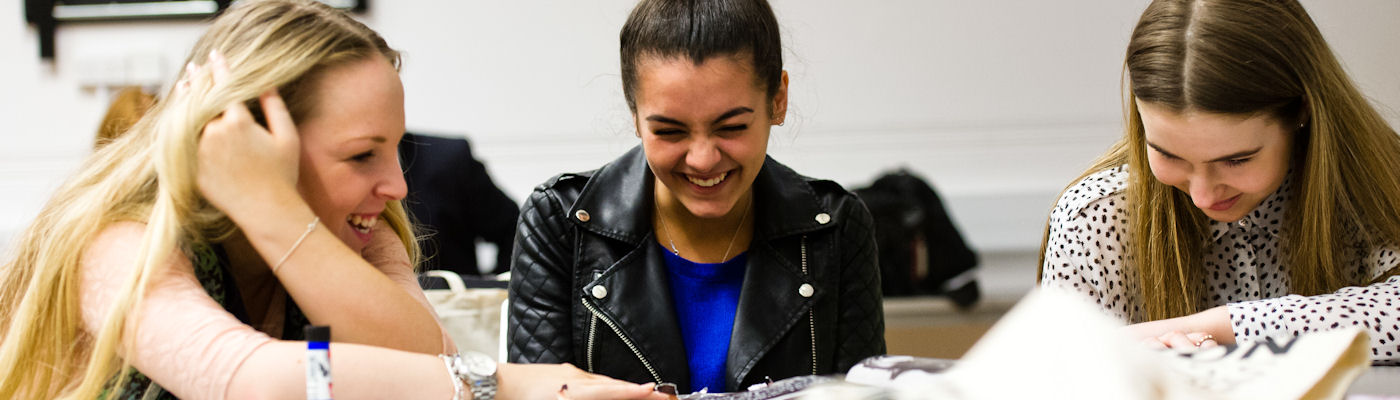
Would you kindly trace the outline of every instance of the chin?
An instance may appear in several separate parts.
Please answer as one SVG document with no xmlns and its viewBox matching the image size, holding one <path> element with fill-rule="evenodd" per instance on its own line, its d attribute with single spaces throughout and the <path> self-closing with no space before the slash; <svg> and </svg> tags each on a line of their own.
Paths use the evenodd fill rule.
<svg viewBox="0 0 1400 400">
<path fill-rule="evenodd" d="M 1254 207 L 1245 208 L 1243 204 L 1237 204 L 1229 210 L 1222 211 L 1218 211 L 1206 209 L 1202 209 L 1202 212 L 1209 218 L 1215 221 L 1228 223 L 1232 223 L 1240 220 L 1247 216 Z"/>
<path fill-rule="evenodd" d="M 719 218 L 725 216 L 731 211 L 732 207 L 728 206 L 712 201 L 703 201 L 693 203 L 681 202 L 691 214 L 699 218 Z"/>
</svg>

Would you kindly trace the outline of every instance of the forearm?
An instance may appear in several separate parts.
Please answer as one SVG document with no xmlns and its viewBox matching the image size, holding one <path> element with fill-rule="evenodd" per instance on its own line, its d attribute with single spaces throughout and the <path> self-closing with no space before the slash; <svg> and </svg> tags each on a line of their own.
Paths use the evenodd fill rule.
<svg viewBox="0 0 1400 400">
<path fill-rule="evenodd" d="M 263 220 L 256 223 L 240 223 L 252 244 L 269 264 L 274 266 L 278 280 L 313 324 L 332 326 L 337 342 L 364 344 L 437 355 L 444 351 L 443 333 L 431 312 L 402 287 L 349 248 L 323 225 L 317 225 L 296 248 L 292 247 L 306 231 L 306 224 L 315 217 L 301 202 L 294 202 L 301 207 L 274 208 L 262 216 Z M 341 221 L 321 221 L 320 224 L 335 224 Z M 284 257 L 285 261 L 279 266 L 275 265 Z"/>
<path fill-rule="evenodd" d="M 1136 339 L 1155 338 L 1171 332 L 1177 332 L 1185 334 L 1194 333 L 1202 333 L 1209 334 L 1215 342 L 1222 345 L 1235 343 L 1235 337 L 1230 322 L 1230 313 L 1227 306 L 1219 306 L 1191 315 L 1136 324 L 1129 327 Z"/>
<path fill-rule="evenodd" d="M 443 361 L 435 356 L 353 344 L 332 343 L 331 348 L 332 379 L 335 398 L 343 400 L 399 398 L 426 399 L 452 399 L 454 388 Z M 280 341 L 262 346 L 247 359 L 236 372 L 230 385 L 228 399 L 304 399 L 306 395 L 305 380 L 306 342 Z M 332 331 L 338 337 L 340 333 Z"/>
</svg>

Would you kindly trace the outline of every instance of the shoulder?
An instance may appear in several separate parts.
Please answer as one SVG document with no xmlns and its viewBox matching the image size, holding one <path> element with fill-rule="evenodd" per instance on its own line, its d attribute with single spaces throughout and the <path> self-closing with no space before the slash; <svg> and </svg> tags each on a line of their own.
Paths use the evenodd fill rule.
<svg viewBox="0 0 1400 400">
<path fill-rule="evenodd" d="M 769 157 L 765 162 L 763 169 L 774 178 L 769 185 L 781 188 L 788 188 L 797 189 L 798 192 L 810 194 L 821 206 L 830 210 L 841 210 L 847 207 L 857 207 L 864 211 L 865 206 L 860 201 L 856 195 L 846 189 L 841 185 L 831 180 L 811 177 L 798 173 L 786 165 Z"/>
<path fill-rule="evenodd" d="M 1129 175 L 1128 169 L 1126 165 L 1097 172 L 1089 175 L 1067 188 L 1060 196 L 1051 214 L 1051 223 L 1068 221 L 1084 215 L 1088 211 L 1092 211 L 1098 214 L 1108 214 L 1125 212 L 1126 191 Z"/>
<path fill-rule="evenodd" d="M 589 182 L 597 171 L 596 169 L 591 171 L 563 173 L 550 178 L 533 189 L 526 206 L 550 206 L 551 208 L 566 209 L 578 199 Z"/>
<path fill-rule="evenodd" d="M 867 220 L 872 218 L 868 209 L 864 202 L 860 200 L 858 196 L 847 190 L 841 185 L 833 181 L 803 177 L 805 179 L 804 183 L 810 187 L 817 198 L 818 202 L 832 210 L 842 213 L 848 216 Z"/>
<path fill-rule="evenodd" d="M 86 270 L 128 270 L 135 267 L 135 261 L 139 258 L 139 254 L 142 250 L 148 224 L 131 221 L 120 221 L 111 223 L 100 229 L 84 247 L 80 259 L 80 263 Z M 172 249 L 168 263 L 172 265 L 191 265 L 190 255 L 180 248 Z"/>
<path fill-rule="evenodd" d="M 102 228 L 84 248 L 82 259 L 84 264 L 93 264 L 103 260 L 118 258 L 135 258 L 135 254 L 145 234 L 146 224 L 137 222 L 125 221 L 112 223 Z"/>
</svg>

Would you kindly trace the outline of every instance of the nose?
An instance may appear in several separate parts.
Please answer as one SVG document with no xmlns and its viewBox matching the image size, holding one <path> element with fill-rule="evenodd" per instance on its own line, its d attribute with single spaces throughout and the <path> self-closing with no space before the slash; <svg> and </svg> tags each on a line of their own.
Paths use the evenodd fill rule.
<svg viewBox="0 0 1400 400">
<path fill-rule="evenodd" d="M 407 187 L 403 172 L 398 159 L 394 157 L 393 162 L 386 166 L 380 174 L 380 178 L 374 189 L 376 195 L 391 200 L 399 200 L 406 197 Z"/>
<path fill-rule="evenodd" d="M 1216 178 L 1208 171 L 1202 171 L 1191 176 L 1188 185 L 1188 191 L 1195 206 L 1201 209 L 1205 209 L 1222 200 Z"/>
<path fill-rule="evenodd" d="M 716 142 L 707 137 L 702 137 L 692 141 L 687 151 L 685 159 L 687 167 L 699 172 L 709 172 L 718 165 L 722 157 Z"/>
</svg>

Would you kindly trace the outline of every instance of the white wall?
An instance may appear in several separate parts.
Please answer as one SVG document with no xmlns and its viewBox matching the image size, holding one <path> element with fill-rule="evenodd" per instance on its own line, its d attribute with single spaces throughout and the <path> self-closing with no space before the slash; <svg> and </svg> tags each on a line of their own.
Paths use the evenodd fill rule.
<svg viewBox="0 0 1400 400">
<path fill-rule="evenodd" d="M 790 123 L 775 129 L 770 154 L 801 172 L 854 186 L 868 183 L 879 171 L 904 165 L 928 177 L 942 192 L 973 245 L 983 250 L 1028 251 L 1038 245 L 1040 225 L 1055 194 L 1119 134 L 1119 76 L 1127 35 L 1146 1 L 1068 0 L 1049 2 L 1026 0 L 896 0 L 869 2 L 822 0 L 773 0 L 783 29 L 792 89 Z M 477 1 L 376 0 L 363 19 L 406 54 L 404 71 L 410 131 L 469 136 L 499 184 L 519 201 L 535 185 L 558 172 L 593 169 L 636 143 L 619 87 L 616 37 L 632 0 L 582 1 L 553 0 Z M 111 70 L 125 60 L 156 64 L 161 76 L 171 76 L 203 26 L 195 22 L 136 22 L 66 25 L 58 28 L 57 63 L 39 62 L 35 31 L 23 23 L 22 4 L 0 8 L 0 116 L 6 127 L 0 139 L 0 237 L 27 224 L 52 188 L 81 161 L 108 99 L 105 92 L 81 89 L 78 83 L 94 69 Z M 1310 1 L 1305 3 L 1352 74 L 1393 123 L 1400 122 L 1400 23 L 1400 2 L 1392 0 Z"/>
</svg>

